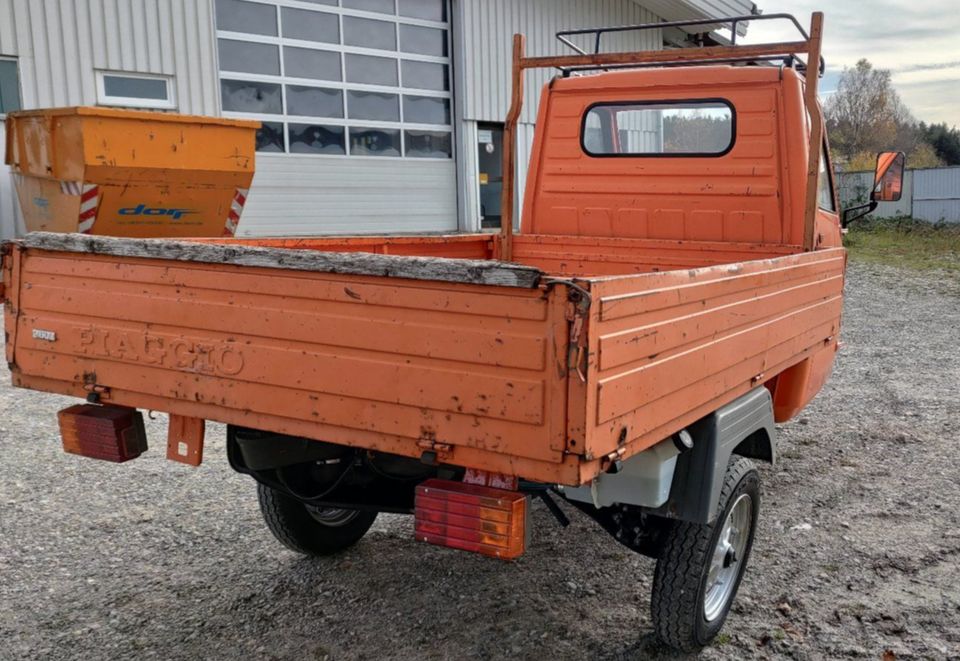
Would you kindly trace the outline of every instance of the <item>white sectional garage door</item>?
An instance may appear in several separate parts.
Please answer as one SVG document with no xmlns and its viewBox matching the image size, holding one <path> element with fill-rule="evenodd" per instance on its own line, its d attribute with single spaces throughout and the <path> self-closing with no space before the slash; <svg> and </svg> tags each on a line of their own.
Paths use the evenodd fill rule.
<svg viewBox="0 0 960 661">
<path fill-rule="evenodd" d="M 239 229 L 242 236 L 279 236 L 358 233 L 449 231 L 457 228 L 456 171 L 454 157 L 451 56 L 448 0 L 215 0 L 221 106 L 224 116 L 258 119 L 264 123 L 257 140 L 257 173 Z"/>
</svg>

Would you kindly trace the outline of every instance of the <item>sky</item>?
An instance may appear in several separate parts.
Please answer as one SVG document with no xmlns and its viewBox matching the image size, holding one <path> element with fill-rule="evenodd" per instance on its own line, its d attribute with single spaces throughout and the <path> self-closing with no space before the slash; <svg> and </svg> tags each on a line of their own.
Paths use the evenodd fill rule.
<svg viewBox="0 0 960 661">
<path fill-rule="evenodd" d="M 837 80 L 845 65 L 851 67 L 861 58 L 868 58 L 877 68 L 891 69 L 895 87 L 915 118 L 930 123 L 945 122 L 949 125 L 960 127 L 960 2 L 955 0 L 783 0 L 754 0 L 764 14 L 791 13 L 808 29 L 811 13 L 817 10 L 824 11 L 824 54 L 828 70 L 821 82 L 821 95 L 828 95 L 836 88 Z M 780 40 L 792 40 L 797 35 L 790 23 L 781 21 L 751 23 L 745 43 L 761 43 Z"/>
</svg>

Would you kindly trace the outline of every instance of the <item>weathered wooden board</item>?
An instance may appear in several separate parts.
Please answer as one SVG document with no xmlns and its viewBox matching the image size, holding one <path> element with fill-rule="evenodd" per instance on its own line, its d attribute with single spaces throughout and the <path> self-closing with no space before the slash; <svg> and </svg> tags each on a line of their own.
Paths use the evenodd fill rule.
<svg viewBox="0 0 960 661">
<path fill-rule="evenodd" d="M 526 288 L 537 288 L 543 273 L 540 269 L 495 261 L 330 252 L 202 243 L 164 239 L 138 239 L 38 232 L 29 234 L 17 243 L 29 249 L 179 261 L 355 275 L 388 277 L 456 283 Z"/>
</svg>

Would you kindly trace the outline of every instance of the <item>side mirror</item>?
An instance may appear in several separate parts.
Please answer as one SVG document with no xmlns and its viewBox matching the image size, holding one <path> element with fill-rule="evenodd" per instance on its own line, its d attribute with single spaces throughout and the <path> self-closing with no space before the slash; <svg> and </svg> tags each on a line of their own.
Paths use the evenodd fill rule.
<svg viewBox="0 0 960 661">
<path fill-rule="evenodd" d="M 841 225 L 845 228 L 852 222 L 869 214 L 875 210 L 880 202 L 897 202 L 902 198 L 905 167 L 905 154 L 901 152 L 882 152 L 878 156 L 873 186 L 869 203 L 844 210 L 841 219 Z"/>
<path fill-rule="evenodd" d="M 877 202 L 897 202 L 902 198 L 905 163 L 905 154 L 901 152 L 883 152 L 878 155 L 874 184 L 871 199 Z"/>
</svg>

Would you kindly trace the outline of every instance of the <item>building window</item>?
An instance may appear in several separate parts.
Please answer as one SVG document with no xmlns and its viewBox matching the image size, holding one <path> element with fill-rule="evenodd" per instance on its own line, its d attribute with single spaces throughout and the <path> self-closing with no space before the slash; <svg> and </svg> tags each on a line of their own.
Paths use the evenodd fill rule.
<svg viewBox="0 0 960 661">
<path fill-rule="evenodd" d="M 17 63 L 16 59 L 0 58 L 0 116 L 4 115 L 9 112 L 13 112 L 21 109 L 21 103 Z"/>
<path fill-rule="evenodd" d="M 263 124 L 257 139 L 257 151 L 344 157 L 383 158 L 450 159 L 453 154 L 449 0 L 311 0 L 298 3 L 286 0 L 215 0 L 222 111 L 225 116 L 260 120 Z"/>
<path fill-rule="evenodd" d="M 126 73 L 98 71 L 96 76 L 98 105 L 153 109 L 176 109 L 170 77 L 152 74 Z"/>
</svg>

